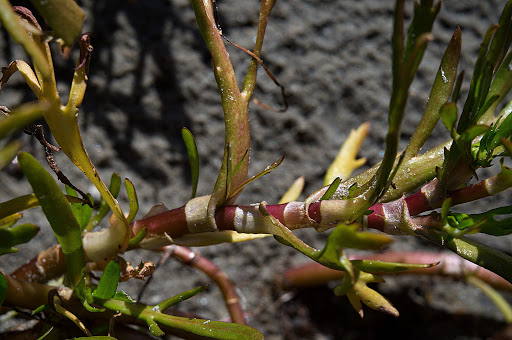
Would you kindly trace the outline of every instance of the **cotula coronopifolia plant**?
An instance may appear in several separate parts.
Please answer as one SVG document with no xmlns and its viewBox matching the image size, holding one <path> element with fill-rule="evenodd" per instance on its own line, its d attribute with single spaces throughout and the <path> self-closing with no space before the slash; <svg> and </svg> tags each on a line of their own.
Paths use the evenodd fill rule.
<svg viewBox="0 0 512 340">
<path fill-rule="evenodd" d="M 21 146 L 15 142 L 5 142 L 0 153 L 0 164 L 6 165 L 15 157 L 34 192 L 0 203 L 0 251 L 3 256 L 16 251 L 16 244 L 30 242 L 40 228 L 33 224 L 17 224 L 25 209 L 40 206 L 59 242 L 11 274 L 0 273 L 0 300 L 4 311 L 12 310 L 40 321 L 40 336 L 115 338 L 125 324 L 142 326 L 124 338 L 148 332 L 155 336 L 174 334 L 186 337 L 262 339 L 261 333 L 245 324 L 244 316 L 231 282 L 206 258 L 198 258 L 185 246 L 201 246 L 246 241 L 269 236 L 314 260 L 321 267 L 343 275 L 333 294 L 346 296 L 359 314 L 363 315 L 363 305 L 396 316 L 400 313 L 387 299 L 367 285 L 381 280 L 384 273 L 412 270 L 420 272 L 436 266 L 437 260 L 429 256 L 430 263 L 400 263 L 392 256 L 368 259 L 348 257 L 347 249 L 377 250 L 390 243 L 393 235 L 418 236 L 434 242 L 480 267 L 471 279 L 481 285 L 487 283 L 504 286 L 512 281 L 512 257 L 470 238 L 465 234 L 484 233 L 499 236 L 512 233 L 509 205 L 478 214 L 453 213 L 451 207 L 497 194 L 512 186 L 512 171 L 502 162 L 512 154 L 510 137 L 512 132 L 511 104 L 502 104 L 512 85 L 511 44 L 512 1 L 507 3 L 498 24 L 490 27 L 484 37 L 465 100 L 458 97 L 464 74 L 458 71 L 461 46 L 461 30 L 455 30 L 442 59 L 422 118 L 404 151 L 397 149 L 410 86 L 432 35 L 431 30 L 441 5 L 428 0 L 414 3 L 414 13 L 406 34 L 404 26 L 404 0 L 396 0 L 392 38 L 392 82 L 385 150 L 381 163 L 353 177 L 350 173 L 364 162 L 355 157 L 368 128 L 366 123 L 349 137 L 326 175 L 326 186 L 317 190 L 304 201 L 295 201 L 301 190 L 299 180 L 277 205 L 267 204 L 264 199 L 251 205 L 237 205 L 236 201 L 245 186 L 279 166 L 283 157 L 255 176 L 248 178 L 250 142 L 248 107 L 255 87 L 258 68 L 262 67 L 281 89 L 286 104 L 285 90 L 261 59 L 265 31 L 275 0 L 261 0 L 255 45 L 249 51 L 224 37 L 214 0 L 191 0 L 199 31 L 211 54 L 213 71 L 222 101 L 225 125 L 225 140 L 222 164 L 211 195 L 196 197 L 199 162 L 194 138 L 188 129 L 182 131 L 189 155 L 193 179 L 192 198 L 181 207 L 169 210 L 158 204 L 143 217 L 137 218 L 138 204 L 134 184 L 125 179 L 126 193 L 130 201 L 129 212 L 124 212 L 116 200 L 121 186 L 120 175 L 114 174 L 108 187 L 101 179 L 85 150 L 77 123 L 79 109 L 86 90 L 92 49 L 90 36 L 81 33 L 84 14 L 72 0 L 33 1 L 34 6 L 53 31 L 44 32 L 30 11 L 21 7 L 12 8 L 7 0 L 0 0 L 0 20 L 12 38 L 23 46 L 32 61 L 15 60 L 2 69 L 1 87 L 16 71 L 20 73 L 39 100 L 12 109 L 2 107 L 5 116 L 0 120 L 0 137 L 8 141 L 13 132 L 23 128 L 43 145 L 49 165 L 66 187 L 65 195 L 54 179 L 32 155 L 20 151 Z M 149 262 L 134 267 L 122 259 L 123 253 L 140 249 L 162 250 L 207 273 L 220 287 L 233 323 L 168 315 L 164 310 L 203 291 L 204 287 L 194 288 L 154 305 L 144 305 L 117 288 L 119 281 L 150 277 L 155 265 Z M 81 50 L 65 106 L 57 90 L 49 43 L 58 42 L 66 54 L 76 40 Z M 61 151 L 82 171 L 102 195 L 98 203 L 69 182 L 52 157 L 55 151 Z M 252 58 L 242 85 L 238 84 L 225 44 L 234 44 Z M 323 249 L 312 248 L 292 232 L 300 227 L 330 232 Z M 420 154 L 421 149 L 439 121 L 446 127 L 449 138 L 442 144 Z M 501 159 L 501 172 L 468 185 L 478 169 L 490 166 Z M 285 276 L 291 284 L 316 280 L 303 269 Z M 47 143 L 40 126 L 32 123 L 40 117 L 44 119 L 59 147 Z M 47 281 L 60 277 L 57 285 L 49 285 Z"/>
</svg>

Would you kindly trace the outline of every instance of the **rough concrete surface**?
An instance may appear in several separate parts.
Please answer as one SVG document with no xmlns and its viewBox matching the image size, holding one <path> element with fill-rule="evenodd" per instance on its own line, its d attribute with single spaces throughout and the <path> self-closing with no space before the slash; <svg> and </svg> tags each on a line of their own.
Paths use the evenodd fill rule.
<svg viewBox="0 0 512 340">
<path fill-rule="evenodd" d="M 170 208 L 181 206 L 189 197 L 191 184 L 186 151 L 179 131 L 184 125 L 194 133 L 199 148 L 201 167 L 199 195 L 211 192 L 222 157 L 224 132 L 223 115 L 208 52 L 199 34 L 189 1 L 185 0 L 79 1 L 87 15 L 84 31 L 91 32 L 94 49 L 90 70 L 90 81 L 79 119 L 86 149 L 105 182 L 114 170 L 134 182 L 141 203 L 140 217 L 160 201 Z M 278 169 L 247 187 L 239 203 L 276 202 L 297 176 L 306 175 L 306 194 L 322 187 L 322 176 L 351 129 L 366 121 L 371 121 L 371 132 L 360 153 L 372 166 L 378 162 L 383 153 L 391 82 L 390 40 L 392 27 L 393 1 L 341 1 L 279 0 L 272 12 L 263 51 L 263 59 L 286 89 L 290 108 L 285 113 L 274 113 L 251 104 L 250 110 L 252 146 L 250 172 L 254 175 L 285 153 L 286 159 Z M 368 309 L 362 321 L 344 297 L 335 297 L 330 287 L 319 287 L 287 293 L 276 287 L 276 277 L 290 266 L 308 262 L 305 257 L 270 238 L 253 242 L 196 249 L 223 269 L 238 287 L 251 325 L 261 330 L 268 339 L 369 339 L 378 338 L 431 339 L 483 339 L 498 334 L 505 326 L 504 319 L 495 306 L 477 289 L 453 280 L 412 276 L 394 277 L 376 287 L 402 312 L 398 320 Z M 403 147 L 412 134 L 423 110 L 444 49 L 457 26 L 461 26 L 463 39 L 461 68 L 466 70 L 465 92 L 482 37 L 489 25 L 497 22 L 505 1 L 445 1 L 433 30 L 435 39 L 430 45 L 412 88 L 403 127 Z M 218 0 L 224 32 L 232 41 L 249 48 L 253 45 L 260 1 Z M 158 270 L 145 295 L 144 302 L 153 303 L 191 288 L 210 283 L 206 276 L 172 260 Z M 0 257 L 0 268 L 8 272 L 56 241 L 41 214 L 30 211 L 24 220 L 38 222 L 43 230 L 30 244 L 21 246 L 19 254 Z M 227 313 L 217 288 L 211 284 L 207 292 L 182 304 L 180 308 L 206 318 L 227 319 Z M 14 165 L 0 175 L 0 202 L 31 191 L 28 184 Z M 19 76 L 9 82 L 0 96 L 0 104 L 11 107 L 33 98 Z M 260 71 L 255 97 L 273 106 L 280 105 L 279 89 Z M 66 61 L 54 54 L 60 93 L 65 99 L 73 72 L 76 50 L 71 59 Z M 0 64 L 5 67 L 11 60 L 23 58 L 22 49 L 8 39 L 2 29 L 0 40 Z M 76 186 L 88 191 L 93 190 L 80 172 L 60 154 L 56 160 Z M 231 46 L 227 46 L 239 79 L 243 79 L 251 57 Z M 412 250 L 419 249 L 439 250 L 425 241 L 401 237 L 393 244 L 392 249 Z M 303 230 L 299 235 L 309 244 L 320 246 L 327 235 Z M 44 160 L 40 144 L 27 136 L 21 136 L 25 143 L 24 149 Z M 158 260 L 158 255 L 144 251 L 125 255 L 130 261 Z M 437 128 L 427 146 L 433 146 L 449 136 L 444 128 Z M 488 242 L 505 251 L 512 249 L 509 239 L 487 238 Z M 510 203 L 509 193 L 490 200 L 495 206 Z M 121 287 L 135 295 L 141 283 Z M 407 1 L 408 20 L 412 9 L 412 1 Z M 121 204 L 127 208 L 126 199 L 121 197 Z M 484 210 L 482 204 L 473 209 Z"/>
</svg>

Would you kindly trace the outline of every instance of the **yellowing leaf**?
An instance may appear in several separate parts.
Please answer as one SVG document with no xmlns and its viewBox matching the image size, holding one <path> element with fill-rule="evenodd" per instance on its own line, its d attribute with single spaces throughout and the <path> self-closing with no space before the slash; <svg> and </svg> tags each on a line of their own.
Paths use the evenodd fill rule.
<svg viewBox="0 0 512 340">
<path fill-rule="evenodd" d="M 358 151 L 364 139 L 368 133 L 370 124 L 366 122 L 359 126 L 357 130 L 352 130 L 347 139 L 343 144 L 334 160 L 328 170 L 324 178 L 324 185 L 328 185 L 334 181 L 338 176 L 342 180 L 347 179 L 355 169 L 361 166 L 366 162 L 366 158 L 356 159 Z"/>
<path fill-rule="evenodd" d="M 305 184 L 305 180 L 304 176 L 300 176 L 302 177 L 298 177 L 290 187 L 281 198 L 279 202 L 279 204 L 286 203 L 297 200 L 300 195 L 302 192 Z"/>
</svg>

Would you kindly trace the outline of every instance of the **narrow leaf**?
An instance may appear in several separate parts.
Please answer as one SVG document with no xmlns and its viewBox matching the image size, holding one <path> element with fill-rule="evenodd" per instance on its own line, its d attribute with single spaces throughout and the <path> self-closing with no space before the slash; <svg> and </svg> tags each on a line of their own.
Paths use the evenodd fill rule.
<svg viewBox="0 0 512 340">
<path fill-rule="evenodd" d="M 450 103 L 444 104 L 440 109 L 440 116 L 443 123 L 447 130 L 451 132 L 454 130 L 455 124 L 457 120 L 457 108 L 456 103 L 452 102 Z"/>
<path fill-rule="evenodd" d="M 457 132 L 461 133 L 461 132 L 469 127 L 471 120 L 471 116 L 473 112 L 476 112 L 477 100 L 478 99 L 476 91 L 479 80 L 483 75 L 485 61 L 489 44 L 496 31 L 498 27 L 497 25 L 493 25 L 487 30 L 483 40 L 480 46 L 480 50 L 475 65 L 468 95 L 462 112 L 461 117 L 457 126 Z"/>
<path fill-rule="evenodd" d="M 1 170 L 10 164 L 15 158 L 17 154 L 21 148 L 21 144 L 19 141 L 15 141 L 6 145 L 2 148 L 0 150 L 0 170 Z"/>
<path fill-rule="evenodd" d="M 461 42 L 461 31 L 459 27 L 453 35 L 441 61 L 424 113 L 411 139 L 406 151 L 406 160 L 417 155 L 421 148 L 429 137 L 437 124 L 442 108 L 449 100 L 456 80 L 458 63 L 460 58 Z"/>
<path fill-rule="evenodd" d="M 13 247 L 17 245 L 29 242 L 32 238 L 36 236 L 40 229 L 37 225 L 29 223 L 11 227 L 12 228 L 0 228 L 0 248 L 8 248 Z"/>
<path fill-rule="evenodd" d="M 235 176 L 237 173 L 241 168 L 244 163 L 245 160 L 248 154 L 248 151 L 246 151 L 241 159 L 237 164 L 234 169 L 230 172 L 231 177 Z"/>
<path fill-rule="evenodd" d="M 384 234 L 379 233 L 365 232 L 359 231 L 360 226 L 356 223 L 349 225 L 341 224 L 333 230 L 329 238 L 329 243 L 336 243 L 340 247 L 358 249 L 379 249 L 393 241 L 392 238 Z"/>
<path fill-rule="evenodd" d="M 82 231 L 91 219 L 93 208 L 87 204 L 77 203 L 71 203 L 71 207 L 75 217 L 79 223 Z M 67 195 L 74 197 L 78 197 L 78 196 L 75 190 L 66 185 L 65 187 Z"/>
<path fill-rule="evenodd" d="M 512 134 L 512 115 L 508 115 L 498 126 L 495 131 L 495 133 L 490 143 L 489 148 L 491 151 L 495 148 L 500 145 L 500 141 L 502 138 L 509 139 Z"/>
<path fill-rule="evenodd" d="M 196 143 L 194 138 L 191 132 L 186 128 L 182 128 L 182 137 L 185 143 L 188 154 L 190 164 L 192 181 L 192 188 L 191 199 L 196 197 L 199 175 L 199 162 L 198 151 Z"/>
<path fill-rule="evenodd" d="M 255 329 L 245 325 L 216 321 L 212 320 L 196 319 L 173 316 L 162 313 L 156 308 L 137 303 L 126 302 L 112 299 L 97 302 L 105 307 L 114 311 L 119 311 L 127 315 L 132 316 L 145 321 L 152 320 L 158 324 L 174 328 L 181 331 L 180 336 L 187 338 L 191 338 L 199 336 L 216 339 L 249 339 L 254 340 L 263 339 L 263 335 Z"/>
<path fill-rule="evenodd" d="M 23 172 L 29 181 L 40 204 L 54 231 L 61 246 L 65 254 L 72 253 L 81 247 L 81 230 L 66 199 L 53 178 L 29 153 L 21 152 L 18 157 Z"/>
<path fill-rule="evenodd" d="M 129 208 L 130 206 L 129 214 L 127 218 L 128 223 L 130 223 L 134 220 L 137 213 L 139 209 L 139 206 L 137 194 L 135 188 L 133 184 L 129 179 L 125 179 L 125 185 L 128 198 L 130 203 Z"/>
<path fill-rule="evenodd" d="M 478 225 L 479 232 L 495 236 L 503 236 L 512 233 L 512 206 L 506 206 L 504 207 L 496 208 L 480 214 L 466 214 L 454 213 L 450 214 L 452 223 L 449 225 L 462 229 L 472 228 L 473 226 Z M 504 217 L 508 215 L 509 217 Z"/>
<path fill-rule="evenodd" d="M 280 165 L 284 159 L 284 155 L 282 157 L 270 165 L 265 168 L 264 170 L 248 179 L 241 184 L 240 186 L 235 189 L 231 191 L 231 196 L 228 200 L 232 197 L 237 196 L 242 191 L 245 186 L 257 179 L 269 173 Z"/>
<path fill-rule="evenodd" d="M 173 297 L 167 299 L 156 306 L 160 311 L 164 311 L 164 310 L 173 306 L 181 302 L 191 298 L 204 291 L 209 287 L 207 286 L 201 286 L 181 293 Z"/>
<path fill-rule="evenodd" d="M 339 186 L 341 182 L 341 180 L 338 176 L 330 185 L 329 187 L 324 194 L 320 199 L 321 200 L 327 200 L 331 199 Z"/>
<path fill-rule="evenodd" d="M 19 162 L 23 172 L 31 185 L 38 200 L 59 242 L 66 257 L 66 261 L 73 285 L 77 285 L 81 275 L 81 270 L 85 265 L 85 261 L 82 248 L 82 240 L 80 227 L 64 195 L 51 175 L 28 153 L 23 152 L 18 155 Z"/>
<path fill-rule="evenodd" d="M 143 240 L 147 232 L 147 230 L 146 228 L 142 228 L 138 233 L 138 234 L 134 236 L 134 237 L 130 239 L 129 244 L 131 246 L 136 245 L 141 241 Z"/>
<path fill-rule="evenodd" d="M 459 74 L 455 83 L 451 99 L 451 101 L 457 103 L 458 100 L 460 96 L 460 90 L 464 77 L 464 70 L 462 70 Z"/>
<path fill-rule="evenodd" d="M 375 273 L 401 272 L 402 271 L 413 270 L 426 268 L 430 268 L 439 264 L 440 263 L 422 264 L 400 263 L 391 262 L 387 262 L 372 260 L 351 260 L 353 266 L 364 272 Z"/>
<path fill-rule="evenodd" d="M 0 139 L 1 139 L 23 128 L 30 123 L 42 117 L 44 105 L 31 103 L 29 104 L 25 104 L 10 113 L 8 117 L 3 117 L 0 121 Z"/>
<path fill-rule="evenodd" d="M 6 217 L 24 210 L 39 206 L 39 202 L 34 194 L 30 194 L 21 196 L 5 202 L 0 203 L 0 220 Z M 79 203 L 84 201 L 71 196 L 70 196 L 66 196 L 67 201 L 73 203 Z"/>
<path fill-rule="evenodd" d="M 92 294 L 95 298 L 104 299 L 108 299 L 114 297 L 116 292 L 119 281 L 120 275 L 120 265 L 118 261 L 112 260 L 108 264 L 104 270 L 97 287 Z"/>
</svg>

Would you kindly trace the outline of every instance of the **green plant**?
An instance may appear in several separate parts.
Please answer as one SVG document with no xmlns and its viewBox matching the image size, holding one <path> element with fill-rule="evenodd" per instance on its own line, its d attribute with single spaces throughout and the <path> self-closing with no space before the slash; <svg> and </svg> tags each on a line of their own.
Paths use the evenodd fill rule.
<svg viewBox="0 0 512 340">
<path fill-rule="evenodd" d="M 295 202 L 298 190 L 278 205 L 270 205 L 263 201 L 253 205 L 234 205 L 244 187 L 279 166 L 282 158 L 248 180 L 250 140 L 248 108 L 254 90 L 266 26 L 275 1 L 262 1 L 255 45 L 250 55 L 252 59 L 242 86 L 238 84 L 216 13 L 216 2 L 191 0 L 201 34 L 212 56 L 213 70 L 222 100 L 226 132 L 222 165 L 211 195 L 195 198 L 199 165 L 194 138 L 188 129 L 182 132 L 190 156 L 193 179 L 192 199 L 182 207 L 166 211 L 159 205 L 141 219 L 136 219 L 138 204 L 134 185 L 126 179 L 125 186 L 131 206 L 126 215 L 116 201 L 120 188 L 119 174 L 113 176 L 109 187 L 101 180 L 83 146 L 76 118 L 85 93 L 92 47 L 88 35 L 80 35 L 80 54 L 67 103 L 63 106 L 56 88 L 52 58 L 39 26 L 29 12 L 17 7 L 18 18 L 7 1 L 0 1 L 0 19 L 13 38 L 22 44 L 32 60 L 34 70 L 24 61 L 15 61 L 4 70 L 1 85 L 5 84 L 12 74 L 19 71 L 38 98 L 38 104 L 27 104 L 12 112 L 0 122 L 1 138 L 31 122 L 42 114 L 60 148 L 100 192 L 102 200 L 94 217 L 85 194 L 80 200 L 70 187 L 65 196 L 53 179 L 30 154 L 18 153 L 18 160 L 35 193 L 9 200 L 0 205 L 1 228 L 7 241 L 0 248 L 3 254 L 15 251 L 15 245 L 31 240 L 39 228 L 30 224 L 14 226 L 25 209 L 40 205 L 60 243 L 42 256 L 12 275 L 2 274 L 1 298 L 6 306 L 26 309 L 71 320 L 88 336 L 93 335 L 83 323 L 95 318 L 113 319 L 114 310 L 128 318 L 127 323 L 148 325 L 151 334 L 159 336 L 168 331 L 185 337 L 200 336 L 219 338 L 259 338 L 261 334 L 248 326 L 204 320 L 173 317 L 160 311 L 201 292 L 204 288 L 196 288 L 152 306 L 140 304 L 118 290 L 119 279 L 150 276 L 153 267 L 149 262 L 134 269 L 126 265 L 119 254 L 139 248 L 156 249 L 171 245 L 167 253 L 186 260 L 192 253 L 182 246 L 201 246 L 273 236 L 278 242 L 296 249 L 324 267 L 343 273 L 343 280 L 334 290 L 335 295 L 346 295 L 359 314 L 363 315 L 362 305 L 397 316 L 398 312 L 389 301 L 366 284 L 383 280 L 378 274 L 433 267 L 436 263 L 408 264 L 349 258 L 346 249 L 377 250 L 393 241 L 390 235 L 420 236 L 440 245 L 512 282 L 511 257 L 465 236 L 471 233 L 510 234 L 509 218 L 495 218 L 508 215 L 511 207 L 504 207 L 479 214 L 451 213 L 452 206 L 494 195 L 512 186 L 512 171 L 502 163 L 500 173 L 472 185 L 467 184 L 478 169 L 490 166 L 495 158 L 509 158 L 512 151 L 510 105 L 498 109 L 512 86 L 510 62 L 512 2 L 507 2 L 498 26 L 491 27 L 484 38 L 472 78 L 469 93 L 459 116 L 457 104 L 462 77 L 458 72 L 461 44 L 461 30 L 455 31 L 443 57 L 424 114 L 405 151 L 398 153 L 400 130 L 410 87 L 431 35 L 430 31 L 441 5 L 428 0 L 415 3 L 414 15 L 407 34 L 404 30 L 404 1 L 396 1 L 392 44 L 393 76 L 386 146 L 382 163 L 350 179 L 349 174 L 362 163 L 354 158 L 368 128 L 363 126 L 344 146 L 326 177 L 327 186 L 316 191 L 303 202 Z M 57 1 L 53 10 L 36 1 L 41 7 L 36 6 L 65 48 L 75 40 L 81 29 L 68 30 L 69 23 L 81 22 L 84 17 L 72 1 Z M 213 277 L 223 289 L 227 301 L 235 301 L 230 308 L 233 321 L 245 323 L 229 281 L 208 261 L 194 264 Z M 291 232 L 298 228 L 332 229 L 323 249 L 314 249 Z M 420 150 L 440 119 L 449 132 L 451 140 L 420 155 Z M 56 288 L 38 282 L 64 275 L 64 286 Z M 3 164 L 8 164 L 15 154 L 11 143 L 2 150 Z M 111 210 L 109 226 L 100 231 L 92 231 Z M 21 275 L 37 265 L 42 269 L 27 282 Z M 103 272 L 99 281 L 89 274 L 94 268 Z M 385 232 L 377 233 L 362 230 L 362 226 Z"/>
</svg>

